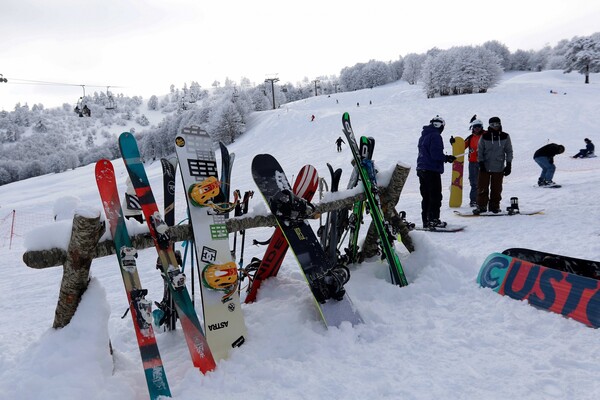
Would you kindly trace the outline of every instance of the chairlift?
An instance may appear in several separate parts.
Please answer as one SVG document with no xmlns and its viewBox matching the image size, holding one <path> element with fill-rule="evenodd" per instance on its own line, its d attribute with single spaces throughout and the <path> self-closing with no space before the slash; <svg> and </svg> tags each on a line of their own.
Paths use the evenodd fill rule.
<svg viewBox="0 0 600 400">
<path fill-rule="evenodd" d="M 107 86 L 106 95 L 107 95 L 107 99 L 105 107 L 106 110 L 112 110 L 116 109 L 116 103 L 112 94 L 109 90 L 110 86 Z"/>
<path fill-rule="evenodd" d="M 82 87 L 83 91 L 83 96 L 79 98 L 76 105 L 74 109 L 74 112 L 78 114 L 80 118 L 85 116 L 90 117 L 91 113 L 86 103 L 85 86 L 86 85 L 79 85 Z"/>
</svg>

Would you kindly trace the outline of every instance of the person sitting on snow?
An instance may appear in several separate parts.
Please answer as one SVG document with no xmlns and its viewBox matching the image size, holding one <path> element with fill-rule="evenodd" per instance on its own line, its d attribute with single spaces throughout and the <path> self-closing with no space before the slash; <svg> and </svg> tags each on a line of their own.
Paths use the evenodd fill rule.
<svg viewBox="0 0 600 400">
<path fill-rule="evenodd" d="M 571 157 L 573 158 L 584 158 L 589 157 L 594 154 L 595 147 L 591 140 L 589 138 L 585 138 L 584 141 L 586 144 L 586 148 L 584 149 L 580 149 L 578 153 L 575 155 Z"/>
</svg>

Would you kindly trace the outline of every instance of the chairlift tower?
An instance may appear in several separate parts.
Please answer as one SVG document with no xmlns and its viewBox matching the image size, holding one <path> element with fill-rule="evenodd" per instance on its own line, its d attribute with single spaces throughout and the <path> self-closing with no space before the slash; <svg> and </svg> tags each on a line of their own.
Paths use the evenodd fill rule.
<svg viewBox="0 0 600 400">
<path fill-rule="evenodd" d="M 273 78 L 269 78 L 265 79 L 265 83 L 269 82 L 271 83 L 272 99 L 273 109 L 276 109 L 275 100 L 274 83 L 279 81 L 279 78 L 275 77 Z"/>
</svg>

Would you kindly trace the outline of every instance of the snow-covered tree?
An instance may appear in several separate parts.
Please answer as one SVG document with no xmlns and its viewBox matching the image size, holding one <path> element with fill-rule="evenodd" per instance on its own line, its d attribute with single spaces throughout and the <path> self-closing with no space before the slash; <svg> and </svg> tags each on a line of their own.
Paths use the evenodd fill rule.
<svg viewBox="0 0 600 400">
<path fill-rule="evenodd" d="M 565 73 L 576 71 L 584 75 L 586 84 L 589 84 L 589 77 L 590 73 L 600 72 L 600 32 L 587 37 L 575 37 L 569 44 L 565 57 L 566 68 L 564 70 Z"/>
<path fill-rule="evenodd" d="M 416 84 L 421 76 L 423 63 L 425 62 L 426 56 L 422 54 L 411 53 L 404 56 L 404 67 L 402 75 L 402 79 L 412 85 Z"/>
<path fill-rule="evenodd" d="M 152 95 L 149 99 L 147 104 L 148 110 L 158 110 L 159 108 L 159 101 L 157 96 L 156 95 Z"/>
<path fill-rule="evenodd" d="M 511 66 L 511 55 L 510 51 L 507 46 L 496 40 L 486 41 L 482 46 L 486 49 L 489 50 L 496 54 L 499 58 L 501 63 L 501 67 L 505 70 L 509 70 Z"/>
<path fill-rule="evenodd" d="M 208 127 L 208 131 L 215 141 L 222 141 L 227 144 L 231 143 L 245 131 L 245 126 L 241 115 L 233 102 L 225 100 L 219 104 L 215 105 L 210 114 Z"/>
</svg>

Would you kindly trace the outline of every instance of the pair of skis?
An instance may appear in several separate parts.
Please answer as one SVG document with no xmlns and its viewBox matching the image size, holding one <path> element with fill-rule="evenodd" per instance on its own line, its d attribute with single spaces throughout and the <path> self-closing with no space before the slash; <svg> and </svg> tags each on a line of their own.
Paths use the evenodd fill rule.
<svg viewBox="0 0 600 400">
<path fill-rule="evenodd" d="M 393 235 L 390 227 L 384 217 L 379 196 L 379 190 L 375 178 L 374 168 L 371 160 L 361 153 L 352 128 L 349 115 L 346 111 L 342 117 L 342 121 L 343 131 L 348 141 L 349 146 L 352 150 L 354 162 L 364 189 L 367 205 L 380 240 L 380 247 L 386 260 L 389 265 L 392 284 L 393 283 L 400 286 L 406 286 L 408 283 L 402 266 L 393 245 Z"/>
</svg>

